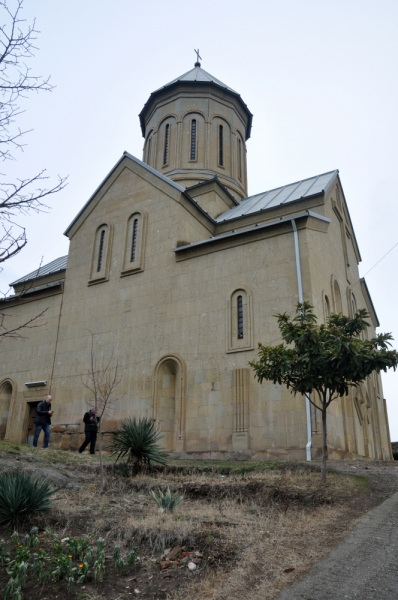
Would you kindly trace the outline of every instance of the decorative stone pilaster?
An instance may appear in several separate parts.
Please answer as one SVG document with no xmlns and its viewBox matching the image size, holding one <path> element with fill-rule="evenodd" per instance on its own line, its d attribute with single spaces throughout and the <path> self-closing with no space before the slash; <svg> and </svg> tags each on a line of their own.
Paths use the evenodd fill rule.
<svg viewBox="0 0 398 600">
<path fill-rule="evenodd" d="M 235 451 L 249 450 L 249 369 L 247 368 L 233 369 L 233 387 L 234 413 L 234 430 L 232 438 L 232 443 L 234 452 Z"/>
</svg>

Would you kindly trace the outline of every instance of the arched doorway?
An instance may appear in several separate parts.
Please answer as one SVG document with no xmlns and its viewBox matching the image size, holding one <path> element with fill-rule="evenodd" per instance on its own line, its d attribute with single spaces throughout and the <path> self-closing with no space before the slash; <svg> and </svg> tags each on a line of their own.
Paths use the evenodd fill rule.
<svg viewBox="0 0 398 600">
<path fill-rule="evenodd" d="M 6 432 L 9 414 L 12 397 L 13 393 L 13 389 L 12 385 L 10 381 L 6 381 L 1 385 L 0 392 L 0 440 L 4 440 Z"/>
<path fill-rule="evenodd" d="M 184 364 L 181 358 L 175 355 L 170 355 L 161 359 L 158 363 L 155 369 L 154 383 L 153 416 L 159 429 L 164 434 L 160 442 L 167 452 L 179 451 L 183 450 L 184 441 L 185 417 L 184 387 L 185 385 L 185 369 Z"/>
</svg>

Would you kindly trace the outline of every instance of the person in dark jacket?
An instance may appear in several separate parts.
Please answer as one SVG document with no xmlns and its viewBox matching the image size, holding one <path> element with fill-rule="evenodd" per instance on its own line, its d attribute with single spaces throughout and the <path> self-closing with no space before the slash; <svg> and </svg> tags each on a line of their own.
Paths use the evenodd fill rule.
<svg viewBox="0 0 398 600">
<path fill-rule="evenodd" d="M 51 408 L 52 396 L 48 395 L 45 400 L 39 403 L 36 410 L 36 414 L 34 418 L 34 422 L 36 426 L 35 432 L 33 440 L 33 446 L 37 448 L 38 439 L 40 434 L 43 429 L 44 433 L 44 441 L 43 448 L 47 449 L 49 444 L 50 436 L 50 432 L 51 418 L 53 411 Z"/>
<path fill-rule="evenodd" d="M 85 431 L 85 440 L 79 449 L 79 453 L 82 453 L 88 444 L 90 444 L 90 454 L 95 454 L 95 447 L 97 435 L 98 427 L 98 423 L 100 419 L 97 415 L 97 408 L 94 407 L 84 414 L 83 420 L 85 424 L 84 433 Z"/>
</svg>

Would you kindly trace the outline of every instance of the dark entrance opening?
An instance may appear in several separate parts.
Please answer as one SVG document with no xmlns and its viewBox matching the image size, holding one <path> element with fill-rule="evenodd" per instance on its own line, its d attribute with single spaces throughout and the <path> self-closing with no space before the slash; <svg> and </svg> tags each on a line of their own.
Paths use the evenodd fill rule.
<svg viewBox="0 0 398 600">
<path fill-rule="evenodd" d="M 28 418 L 26 438 L 26 443 L 30 445 L 34 444 L 33 443 L 33 439 L 35 430 L 34 418 L 36 414 L 36 410 L 39 403 L 39 402 L 35 401 L 37 402 L 29 402 L 28 405 L 28 411 L 29 409 Z"/>
</svg>

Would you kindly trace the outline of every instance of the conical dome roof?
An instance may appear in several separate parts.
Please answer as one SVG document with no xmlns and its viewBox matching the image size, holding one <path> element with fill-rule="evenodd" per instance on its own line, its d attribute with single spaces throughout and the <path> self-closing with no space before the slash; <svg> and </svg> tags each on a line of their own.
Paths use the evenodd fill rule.
<svg viewBox="0 0 398 600">
<path fill-rule="evenodd" d="M 229 91 L 234 94 L 239 95 L 237 92 L 206 71 L 199 66 L 195 66 L 194 68 L 168 83 L 152 93 L 156 93 L 169 87 L 177 83 L 186 82 L 195 82 L 212 83 Z M 195 63 L 195 65 L 199 65 L 201 63 Z"/>
<path fill-rule="evenodd" d="M 213 85 L 224 90 L 237 98 L 242 107 L 246 113 L 248 118 L 246 130 L 246 140 L 250 137 L 251 128 L 253 115 L 252 114 L 238 92 L 237 92 L 209 73 L 200 67 L 200 63 L 196 61 L 194 68 L 180 76 L 151 93 L 151 94 L 148 100 L 145 104 L 139 116 L 143 137 L 145 137 L 145 116 L 149 107 L 154 99 L 166 91 L 166 92 L 176 86 L 182 84 L 193 85 L 191 84 L 208 85 Z"/>
</svg>

